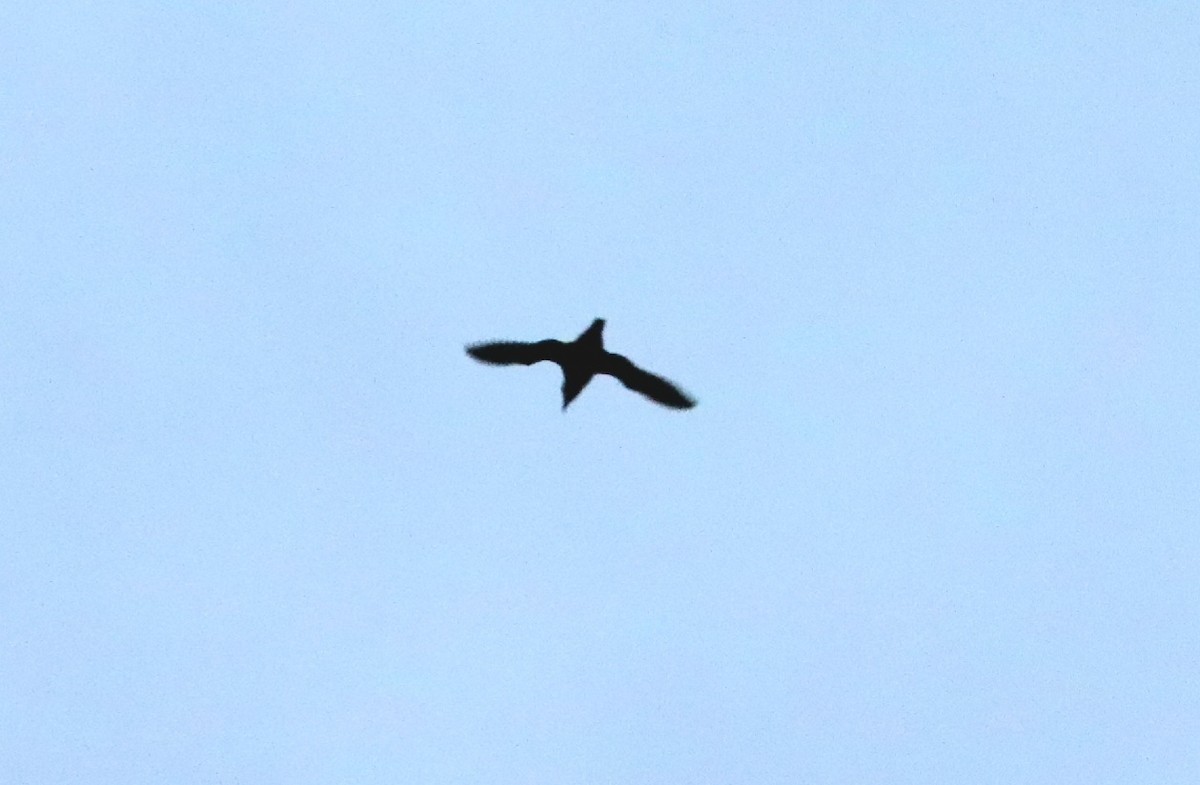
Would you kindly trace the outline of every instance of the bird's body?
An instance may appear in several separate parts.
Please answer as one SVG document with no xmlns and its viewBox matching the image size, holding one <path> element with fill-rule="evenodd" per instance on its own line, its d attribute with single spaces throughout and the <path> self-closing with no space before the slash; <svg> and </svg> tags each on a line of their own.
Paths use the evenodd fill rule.
<svg viewBox="0 0 1200 785">
<path fill-rule="evenodd" d="M 596 319 L 575 341 L 568 343 L 552 339 L 529 343 L 523 342 L 495 342 L 475 344 L 467 347 L 467 354 L 482 362 L 497 365 L 523 364 L 530 365 L 544 361 L 556 362 L 562 370 L 564 378 L 562 387 L 563 411 L 578 396 L 596 374 L 609 374 L 625 386 L 664 406 L 679 409 L 693 408 L 695 401 L 665 379 L 639 368 L 623 356 L 606 351 L 603 344 L 604 319 Z"/>
</svg>

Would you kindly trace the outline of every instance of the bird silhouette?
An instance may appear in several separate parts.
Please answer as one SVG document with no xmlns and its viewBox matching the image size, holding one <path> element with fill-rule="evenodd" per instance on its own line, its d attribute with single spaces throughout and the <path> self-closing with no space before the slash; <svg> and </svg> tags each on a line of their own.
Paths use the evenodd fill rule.
<svg viewBox="0 0 1200 785">
<path fill-rule="evenodd" d="M 562 386 L 563 412 L 582 391 L 596 374 L 606 374 L 615 378 L 628 388 L 664 406 L 676 409 L 688 409 L 695 406 L 695 401 L 666 379 L 641 369 L 624 356 L 606 351 L 603 344 L 604 319 L 595 319 L 591 325 L 571 343 L 551 339 L 535 342 L 515 342 L 511 341 L 476 343 L 466 347 L 467 354 L 481 362 L 494 365 L 530 365 L 544 361 L 555 362 L 562 369 L 564 380 Z"/>
</svg>

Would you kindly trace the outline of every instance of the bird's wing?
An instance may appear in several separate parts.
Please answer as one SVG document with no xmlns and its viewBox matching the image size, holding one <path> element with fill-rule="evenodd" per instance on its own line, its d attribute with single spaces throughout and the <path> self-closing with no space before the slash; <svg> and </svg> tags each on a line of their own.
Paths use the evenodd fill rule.
<svg viewBox="0 0 1200 785">
<path fill-rule="evenodd" d="M 668 380 L 639 368 L 624 356 L 616 354 L 609 353 L 605 355 L 600 372 L 613 376 L 628 388 L 645 396 L 665 406 L 678 409 L 690 409 L 697 403 Z"/>
<path fill-rule="evenodd" d="M 551 339 L 533 343 L 519 342 L 494 342 L 473 344 L 465 348 L 467 353 L 478 361 L 495 365 L 508 365 L 517 364 L 528 365 L 547 360 L 557 362 L 560 356 L 560 351 L 564 344 L 560 341 Z"/>
</svg>

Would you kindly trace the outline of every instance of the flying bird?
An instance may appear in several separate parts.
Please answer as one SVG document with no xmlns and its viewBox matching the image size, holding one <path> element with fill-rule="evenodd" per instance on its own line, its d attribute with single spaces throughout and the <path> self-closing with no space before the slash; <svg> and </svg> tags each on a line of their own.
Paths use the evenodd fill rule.
<svg viewBox="0 0 1200 785">
<path fill-rule="evenodd" d="M 604 319 L 595 319 L 591 325 L 573 341 L 569 343 L 553 339 L 534 342 L 514 342 L 510 341 L 478 343 L 466 347 L 467 354 L 481 362 L 494 365 L 530 365 L 544 361 L 555 362 L 562 369 L 564 380 L 562 386 L 563 412 L 582 391 L 596 374 L 606 374 L 615 378 L 628 388 L 664 406 L 676 409 L 691 409 L 696 402 L 668 380 L 640 368 L 624 356 L 606 351 L 603 344 Z"/>
</svg>

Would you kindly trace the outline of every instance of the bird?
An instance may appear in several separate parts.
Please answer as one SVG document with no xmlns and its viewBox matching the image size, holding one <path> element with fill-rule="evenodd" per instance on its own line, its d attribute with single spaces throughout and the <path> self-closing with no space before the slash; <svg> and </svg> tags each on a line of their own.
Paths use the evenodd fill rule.
<svg viewBox="0 0 1200 785">
<path fill-rule="evenodd" d="M 531 342 L 502 341 L 477 343 L 466 346 L 466 353 L 480 362 L 492 365 L 532 365 L 546 360 L 560 365 L 564 377 L 562 386 L 563 412 L 582 391 L 596 374 L 607 374 L 617 379 L 626 387 L 665 407 L 681 410 L 693 408 L 697 402 L 668 380 L 638 367 L 626 357 L 605 350 L 603 342 L 605 319 L 597 318 L 575 340 L 569 343 L 553 339 Z"/>
</svg>

